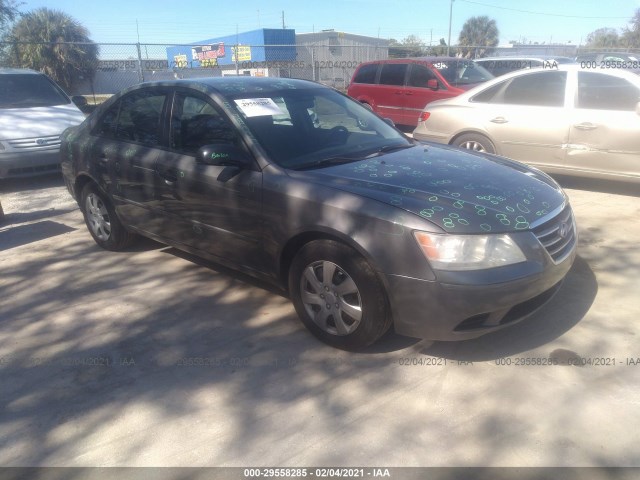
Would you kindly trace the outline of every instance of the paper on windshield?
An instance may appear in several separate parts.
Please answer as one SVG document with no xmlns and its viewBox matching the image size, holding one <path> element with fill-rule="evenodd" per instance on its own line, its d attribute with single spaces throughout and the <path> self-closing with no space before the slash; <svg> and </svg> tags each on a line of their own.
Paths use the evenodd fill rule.
<svg viewBox="0 0 640 480">
<path fill-rule="evenodd" d="M 247 117 L 251 117 L 269 115 L 281 115 L 284 113 L 271 98 L 252 98 L 248 99 L 239 99 L 235 100 L 236 104 Z"/>
</svg>

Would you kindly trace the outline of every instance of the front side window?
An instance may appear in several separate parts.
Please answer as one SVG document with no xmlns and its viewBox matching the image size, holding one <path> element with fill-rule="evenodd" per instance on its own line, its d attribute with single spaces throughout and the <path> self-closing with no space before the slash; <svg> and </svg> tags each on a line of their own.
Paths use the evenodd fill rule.
<svg viewBox="0 0 640 480">
<path fill-rule="evenodd" d="M 172 148 L 184 153 L 195 155 L 202 146 L 221 143 L 237 143 L 239 139 L 235 130 L 226 117 L 221 113 L 210 103 L 202 98 L 180 93 L 175 96 L 173 112 L 171 119 L 171 131 L 170 135 Z"/>
<path fill-rule="evenodd" d="M 404 85 L 405 75 L 407 70 L 408 64 L 383 64 L 380 76 L 379 84 L 392 85 L 400 86 Z"/>
<path fill-rule="evenodd" d="M 630 111 L 634 111 L 637 103 L 640 101 L 640 89 L 625 79 L 601 73 L 589 72 L 578 72 L 578 91 L 577 108 L 588 109 Z"/>
<path fill-rule="evenodd" d="M 407 84 L 408 86 L 415 87 L 426 88 L 428 80 L 437 79 L 434 73 L 430 69 L 423 65 L 417 64 L 413 64 L 411 68 L 409 78 Z"/>
</svg>

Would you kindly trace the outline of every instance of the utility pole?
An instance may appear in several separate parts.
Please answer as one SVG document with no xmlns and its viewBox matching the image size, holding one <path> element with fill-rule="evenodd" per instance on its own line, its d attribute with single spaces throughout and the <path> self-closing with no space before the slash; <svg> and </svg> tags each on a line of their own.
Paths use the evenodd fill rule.
<svg viewBox="0 0 640 480">
<path fill-rule="evenodd" d="M 285 20 L 284 9 L 282 12 L 282 29 L 285 29 Z"/>
<path fill-rule="evenodd" d="M 450 56 L 451 33 L 452 23 L 452 12 L 453 4 L 454 0 L 450 0 L 450 11 L 449 26 L 449 30 L 447 46 L 447 56 Z"/>
</svg>

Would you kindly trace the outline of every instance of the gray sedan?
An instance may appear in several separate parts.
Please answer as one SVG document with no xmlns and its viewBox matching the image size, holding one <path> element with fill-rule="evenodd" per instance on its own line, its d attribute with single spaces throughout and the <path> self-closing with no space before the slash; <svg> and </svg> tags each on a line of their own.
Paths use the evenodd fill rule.
<svg viewBox="0 0 640 480">
<path fill-rule="evenodd" d="M 548 172 L 640 182 L 640 77 L 628 72 L 611 69 L 581 69 L 579 65 L 562 65 L 556 68 L 543 68 L 514 72 L 490 81 L 455 98 L 430 103 L 424 109 L 413 135 L 416 139 L 453 145 L 483 152 L 494 153 L 534 165 Z"/>
<path fill-rule="evenodd" d="M 551 178 L 539 171 L 506 159 L 449 148 L 426 146 L 408 138 L 354 100 L 330 88 L 302 80 L 239 78 L 154 83 L 133 87 L 109 99 L 80 126 L 64 132 L 62 140 L 62 167 L 68 189 L 79 202 L 89 232 L 97 244 L 106 249 L 123 250 L 140 234 L 247 273 L 287 289 L 302 323 L 321 340 L 338 348 L 357 349 L 373 343 L 393 325 L 399 334 L 442 340 L 469 339 L 504 327 L 527 317 L 553 296 L 572 264 L 576 248 L 576 227 L 567 197 Z"/>
</svg>

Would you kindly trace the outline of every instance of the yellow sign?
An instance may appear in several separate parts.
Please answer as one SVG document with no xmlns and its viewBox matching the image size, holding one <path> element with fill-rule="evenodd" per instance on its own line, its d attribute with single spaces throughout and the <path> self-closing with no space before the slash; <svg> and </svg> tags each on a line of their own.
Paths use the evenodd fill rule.
<svg viewBox="0 0 640 480">
<path fill-rule="evenodd" d="M 240 45 L 238 46 L 232 47 L 232 62 L 239 61 L 251 61 L 251 46 L 244 46 Z M 236 51 L 237 53 L 237 59 L 236 56 Z"/>
<path fill-rule="evenodd" d="M 183 54 L 179 54 L 181 55 L 175 55 L 174 58 L 174 65 L 178 68 L 186 68 L 188 63 L 187 56 Z"/>
</svg>

